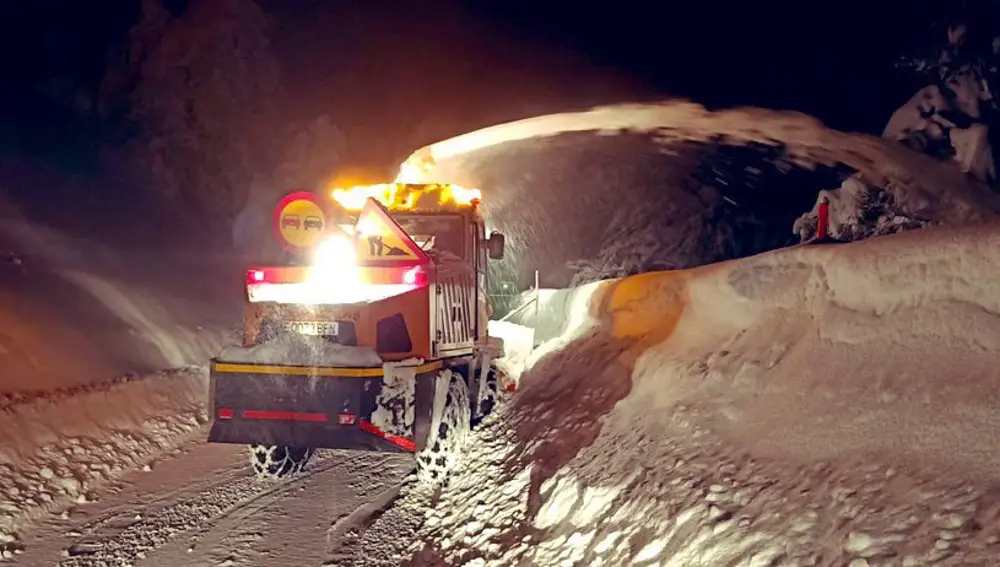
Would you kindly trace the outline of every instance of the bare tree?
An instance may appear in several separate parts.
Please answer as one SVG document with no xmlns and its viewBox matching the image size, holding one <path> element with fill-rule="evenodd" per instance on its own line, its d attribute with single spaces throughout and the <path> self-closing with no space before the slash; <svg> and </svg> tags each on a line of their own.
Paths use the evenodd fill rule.
<svg viewBox="0 0 1000 567">
<path fill-rule="evenodd" d="M 193 0 L 180 15 L 170 15 L 160 0 L 144 0 L 139 22 L 132 28 L 122 63 L 105 81 L 105 100 L 113 99 L 107 91 L 122 93 L 138 131 L 130 151 L 138 170 L 157 193 L 194 211 L 210 210 L 220 218 L 228 218 L 243 206 L 253 177 L 273 172 L 274 117 L 280 93 L 279 69 L 267 38 L 268 18 L 254 0 Z"/>
</svg>

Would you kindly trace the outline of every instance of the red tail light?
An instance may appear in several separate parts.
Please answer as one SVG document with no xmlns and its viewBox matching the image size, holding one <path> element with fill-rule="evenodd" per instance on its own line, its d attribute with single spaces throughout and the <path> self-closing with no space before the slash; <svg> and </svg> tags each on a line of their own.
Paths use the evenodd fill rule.
<svg viewBox="0 0 1000 567">
<path fill-rule="evenodd" d="M 424 286 L 428 284 L 428 277 L 426 272 L 422 266 L 415 266 L 408 269 L 403 273 L 403 283 L 407 285 Z"/>
<path fill-rule="evenodd" d="M 258 268 L 254 268 L 247 271 L 247 285 L 271 282 L 275 279 L 268 269 Z"/>
<path fill-rule="evenodd" d="M 357 301 L 374 301 L 428 286 L 432 267 L 424 266 L 362 268 L 360 285 L 352 284 L 343 287 L 336 274 L 316 276 L 310 266 L 289 267 L 256 267 L 247 270 L 245 286 L 248 300 L 252 303 L 263 302 L 274 302 L 288 304 L 321 304 Z M 350 301 L 343 299 L 343 294 L 350 295 Z M 350 288 L 350 293 L 344 292 Z"/>
</svg>

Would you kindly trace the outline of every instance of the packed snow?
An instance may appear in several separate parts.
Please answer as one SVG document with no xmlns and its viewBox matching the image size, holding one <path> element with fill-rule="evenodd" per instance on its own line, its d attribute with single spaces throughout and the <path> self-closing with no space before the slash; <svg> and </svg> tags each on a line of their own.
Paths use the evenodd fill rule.
<svg viewBox="0 0 1000 567">
<path fill-rule="evenodd" d="M 537 339 L 548 353 L 531 356 L 515 397 L 471 436 L 456 476 L 431 508 L 424 496 L 406 494 L 367 531 L 358 548 L 379 547 L 355 564 L 550 565 L 733 565 L 812 564 L 985 565 L 1000 553 L 1000 508 L 993 490 L 1000 461 L 994 430 L 1000 423 L 996 360 L 1000 346 L 1000 265 L 995 261 L 1000 227 L 991 225 L 954 229 L 930 229 L 844 245 L 799 247 L 690 271 L 646 274 L 589 287 L 582 316 L 574 309 L 575 322 Z M 421 521 L 416 543 L 384 538 L 393 523 Z"/>
<path fill-rule="evenodd" d="M 56 393 L 13 401 L 4 407 L 0 416 L 0 556 L 9 557 L 20 551 L 19 529 L 46 513 L 61 510 L 69 505 L 87 503 L 102 485 L 128 471 L 147 466 L 151 459 L 171 450 L 200 431 L 206 420 L 207 374 L 205 367 L 194 367 L 85 387 L 63 395 Z"/>
</svg>

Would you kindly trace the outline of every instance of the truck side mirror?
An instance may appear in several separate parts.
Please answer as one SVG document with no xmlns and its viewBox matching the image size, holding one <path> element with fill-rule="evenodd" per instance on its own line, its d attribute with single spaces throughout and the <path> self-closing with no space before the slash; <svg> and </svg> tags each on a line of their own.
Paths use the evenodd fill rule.
<svg viewBox="0 0 1000 567">
<path fill-rule="evenodd" d="M 495 231 L 490 234 L 490 235 L 487 241 L 487 249 L 489 258 L 495 260 L 503 259 L 505 248 L 505 238 L 503 234 Z"/>
</svg>

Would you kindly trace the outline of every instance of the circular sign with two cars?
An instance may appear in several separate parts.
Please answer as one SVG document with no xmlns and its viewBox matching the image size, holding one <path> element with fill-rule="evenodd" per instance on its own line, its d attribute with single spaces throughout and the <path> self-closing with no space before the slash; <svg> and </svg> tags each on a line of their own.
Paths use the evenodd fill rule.
<svg viewBox="0 0 1000 567">
<path fill-rule="evenodd" d="M 319 197 L 312 192 L 300 191 L 289 194 L 282 198 L 275 210 L 273 220 L 273 229 L 278 242 L 289 249 L 302 251 L 310 249 L 319 244 L 322 240 L 327 220 L 327 215 Z"/>
</svg>

